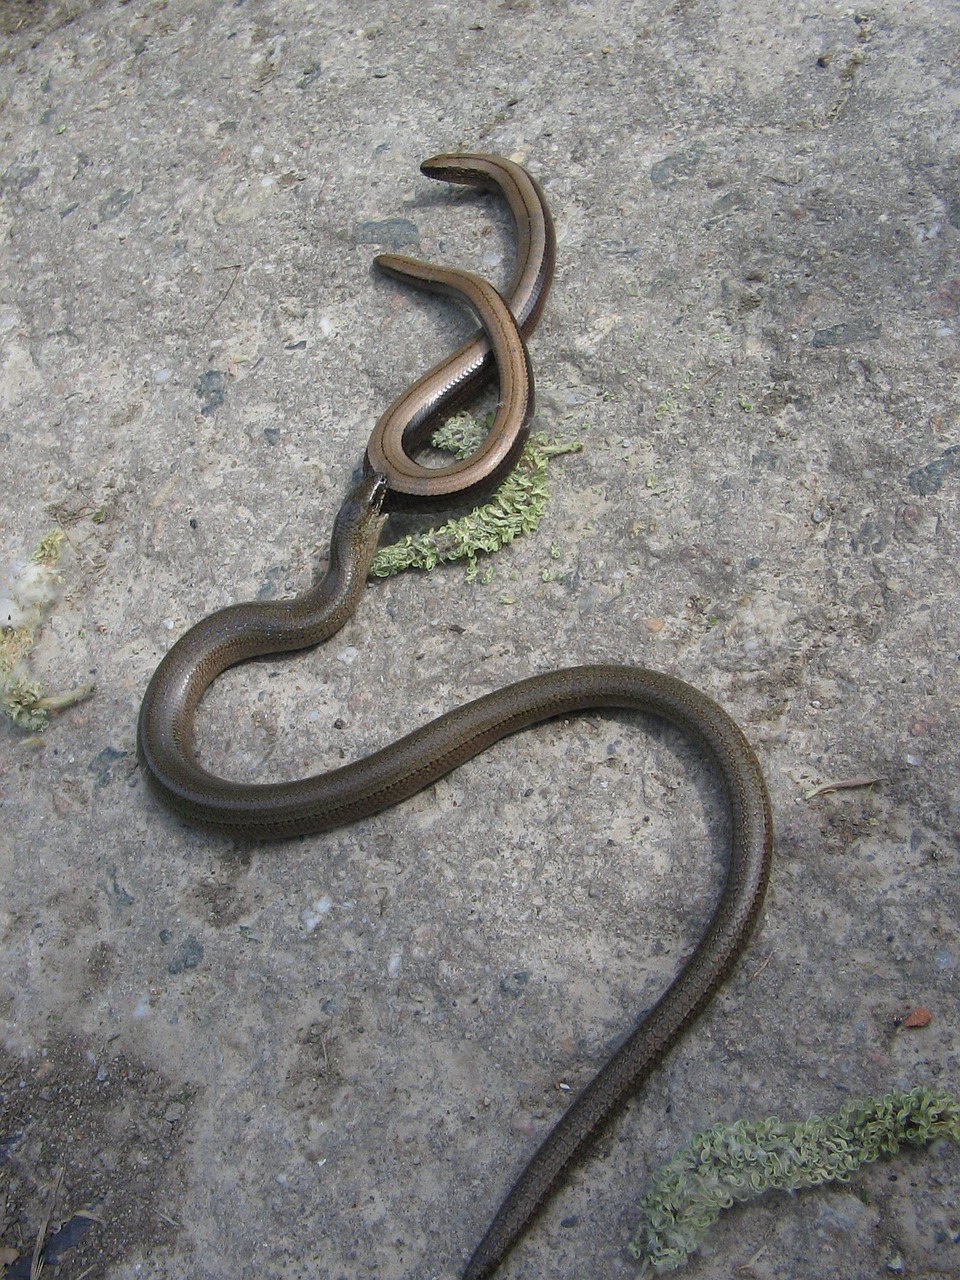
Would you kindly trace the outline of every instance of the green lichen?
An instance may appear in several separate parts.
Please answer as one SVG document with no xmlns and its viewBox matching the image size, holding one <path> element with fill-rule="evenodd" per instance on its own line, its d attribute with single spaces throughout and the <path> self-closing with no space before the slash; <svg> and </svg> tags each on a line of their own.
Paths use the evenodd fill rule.
<svg viewBox="0 0 960 1280">
<path fill-rule="evenodd" d="M 472 582 L 479 574 L 478 557 L 495 553 L 521 535 L 533 531 L 541 519 L 547 500 L 546 470 L 550 459 L 561 454 L 578 451 L 583 447 L 579 442 L 548 441 L 543 434 L 535 434 L 528 439 L 517 463 L 489 501 L 464 516 L 422 533 L 411 534 L 378 551 L 370 570 L 370 576 L 385 577 L 410 569 L 430 570 L 440 563 L 463 559 L 467 561 L 466 579 Z M 476 449 L 486 433 L 486 425 L 477 423 L 470 415 L 457 415 L 434 434 L 432 442 L 435 447 L 453 453 L 458 459 L 467 457 Z"/>
<path fill-rule="evenodd" d="M 832 1116 L 791 1123 L 772 1118 L 757 1122 L 738 1121 L 699 1133 L 653 1176 L 651 1189 L 640 1204 L 641 1223 L 629 1249 L 637 1257 L 646 1257 L 658 1273 L 678 1268 L 694 1252 L 723 1209 L 773 1190 L 800 1190 L 831 1182 L 845 1182 L 864 1164 L 897 1152 L 901 1145 L 923 1145 L 944 1137 L 960 1143 L 960 1102 L 951 1094 L 918 1086 L 908 1092 L 894 1090 L 883 1096 L 850 1102 Z"/>
</svg>

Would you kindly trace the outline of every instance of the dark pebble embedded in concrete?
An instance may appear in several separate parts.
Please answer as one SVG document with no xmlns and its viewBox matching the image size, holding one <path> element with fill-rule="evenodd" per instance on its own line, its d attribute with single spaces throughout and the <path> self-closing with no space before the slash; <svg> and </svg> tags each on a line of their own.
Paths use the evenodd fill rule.
<svg viewBox="0 0 960 1280">
<path fill-rule="evenodd" d="M 226 373 L 218 370 L 209 370 L 202 375 L 197 384 L 197 394 L 201 402 L 200 411 L 203 416 L 208 416 L 222 406 L 225 397 L 226 379 Z"/>
<path fill-rule="evenodd" d="M 178 948 L 174 956 L 168 964 L 168 972 L 174 976 L 197 967 L 203 959 L 204 951 L 203 945 L 195 938 L 191 936 L 186 939 Z"/>
<path fill-rule="evenodd" d="M 938 492 L 947 476 L 960 470 L 960 446 L 951 446 L 937 459 L 909 472 L 907 478 L 909 488 L 912 492 L 922 496 L 928 496 Z"/>
</svg>

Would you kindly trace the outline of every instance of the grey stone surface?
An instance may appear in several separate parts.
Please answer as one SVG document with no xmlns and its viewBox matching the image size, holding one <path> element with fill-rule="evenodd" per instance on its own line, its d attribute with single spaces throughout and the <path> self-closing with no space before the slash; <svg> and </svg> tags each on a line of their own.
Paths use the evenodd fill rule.
<svg viewBox="0 0 960 1280">
<path fill-rule="evenodd" d="M 524 159 L 544 184 L 559 227 L 558 279 L 532 347 L 542 428 L 583 438 L 584 452 L 563 462 L 542 529 L 500 556 L 490 586 L 467 585 L 457 568 L 378 584 L 328 650 L 230 674 L 204 702 L 204 754 L 239 777 L 289 777 L 355 756 L 469 696 L 556 665 L 595 660 L 640 662 L 678 674 L 719 698 L 756 743 L 775 805 L 779 854 L 761 928 L 719 999 L 557 1195 L 504 1269 L 505 1278 L 635 1275 L 625 1247 L 648 1172 L 695 1129 L 736 1116 L 803 1116 L 897 1084 L 958 1085 L 958 395 L 960 304 L 957 53 L 960 22 L 954 4 L 815 4 L 349 3 L 345 1 L 7 3 L 0 66 L 0 418 L 2 550 L 10 567 L 52 526 L 68 534 L 63 586 L 33 660 L 49 689 L 96 679 L 96 697 L 58 718 L 38 745 L 4 727 L 0 741 L 0 993 L 5 1093 L 28 1101 L 3 1115 L 16 1143 L 3 1245 L 30 1255 L 57 1167 L 66 1168 L 58 1217 L 93 1203 L 103 1220 L 74 1246 L 70 1272 L 118 1277 L 452 1277 L 541 1133 L 668 978 L 698 937 L 717 886 L 723 839 L 719 800 L 695 753 L 658 728 L 595 715 L 521 736 L 387 815 L 287 847 L 241 848 L 187 829 L 158 809 L 138 777 L 133 730 L 145 683 L 172 639 L 217 604 L 304 586 L 377 414 L 405 384 L 469 330 L 468 320 L 372 275 L 373 253 L 398 246 L 505 280 L 512 246 L 507 218 L 492 198 L 460 198 L 418 176 L 418 160 L 442 149 L 490 150 Z M 698 1277 L 857 1277 L 960 1274 L 960 1154 L 942 1146 L 864 1171 L 853 1188 L 768 1200 L 725 1216 L 689 1272 Z M 812 785 L 868 775 L 882 783 L 803 798 Z M 925 1029 L 897 1027 L 917 1004 L 933 1013 Z"/>
</svg>

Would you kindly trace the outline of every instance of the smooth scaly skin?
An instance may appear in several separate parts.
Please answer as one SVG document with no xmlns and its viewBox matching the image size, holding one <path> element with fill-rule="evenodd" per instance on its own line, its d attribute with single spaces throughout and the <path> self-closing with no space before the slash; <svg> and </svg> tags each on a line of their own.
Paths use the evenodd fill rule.
<svg viewBox="0 0 960 1280">
<path fill-rule="evenodd" d="M 139 754 L 151 782 L 165 804 L 188 821 L 241 838 L 270 839 L 328 830 L 384 810 L 414 794 L 504 737 L 549 719 L 591 709 L 618 708 L 647 713 L 671 721 L 706 750 L 721 776 L 731 813 L 729 860 L 725 884 L 716 911 L 698 948 L 663 997 L 567 1111 L 522 1172 L 464 1273 L 464 1280 L 478 1280 L 491 1275 L 527 1225 L 571 1159 L 638 1086 L 707 1003 L 744 948 L 760 911 L 771 863 L 772 825 L 764 780 L 756 757 L 736 724 L 716 703 L 684 682 L 654 671 L 626 666 L 585 666 L 552 672 L 513 684 L 458 708 L 366 758 L 328 773 L 288 784 L 236 784 L 210 774 L 197 764 L 191 746 L 195 706 L 206 687 L 228 666 L 253 656 L 318 642 L 334 633 L 354 610 L 381 527 L 379 481 L 368 477 L 349 497 L 337 520 L 328 573 L 316 591 L 284 605 L 249 604 L 229 607 L 204 620 L 178 641 L 159 667 L 145 697 L 139 725 Z"/>
<path fill-rule="evenodd" d="M 205 618 L 176 643 L 158 667 L 145 695 L 138 727 L 138 750 L 148 779 L 166 805 L 189 821 L 239 837 L 271 839 L 327 830 L 384 810 L 424 788 L 495 742 L 533 724 L 579 711 L 613 707 L 648 713 L 671 721 L 703 747 L 721 776 L 731 815 L 729 859 L 721 897 L 701 942 L 668 990 L 562 1117 L 524 1169 L 467 1266 L 463 1280 L 480 1280 L 491 1275 L 540 1207 L 570 1161 L 648 1075 L 710 999 L 745 946 L 761 908 L 770 868 L 773 823 L 760 765 L 738 727 L 717 704 L 682 681 L 640 668 L 617 666 L 578 667 L 537 676 L 468 703 L 360 761 L 322 775 L 286 784 L 240 784 L 212 775 L 197 763 L 192 744 L 195 708 L 207 687 L 227 667 L 255 656 L 317 644 L 335 634 L 356 608 L 383 523 L 388 481 L 370 469 L 348 496 L 336 519 L 327 573 L 315 589 L 287 603 L 234 605 Z M 491 335 L 503 386 L 522 389 L 507 396 L 507 416 L 526 415 L 532 388 L 522 335 L 496 294 L 473 288 L 469 277 L 394 258 L 387 265 L 424 286 L 467 297 Z"/>
<path fill-rule="evenodd" d="M 388 482 L 388 494 L 401 491 L 416 497 L 418 509 L 428 504 L 449 507 L 452 502 L 474 501 L 475 497 L 497 483 L 513 467 L 525 443 L 534 406 L 533 377 L 526 348 L 515 319 L 495 289 L 477 275 L 420 262 L 402 255 L 379 255 L 375 261 L 380 268 L 393 277 L 415 283 L 421 288 L 466 302 L 480 318 L 499 378 L 499 398 L 494 420 L 480 446 L 467 458 L 442 466 L 425 468 L 408 457 L 405 450 L 388 448 L 376 465 L 370 464 L 370 474 L 382 474 Z M 384 446 L 400 443 L 385 437 Z"/>
<path fill-rule="evenodd" d="M 490 338 L 482 329 L 404 391 L 379 418 L 366 449 L 365 468 L 386 476 L 390 484 L 387 508 L 410 507 L 420 510 L 447 507 L 453 498 L 459 503 L 473 502 L 482 493 L 495 487 L 510 468 L 523 442 L 513 451 L 504 450 L 492 431 L 464 465 L 465 484 L 455 489 L 435 482 L 436 472 L 417 463 L 413 455 L 427 443 L 436 424 L 476 393 L 491 376 L 495 359 Z M 516 320 L 520 335 L 508 338 L 516 348 L 513 354 L 518 360 L 524 339 L 534 330 L 546 300 L 555 267 L 556 241 L 553 223 L 540 186 L 521 166 L 498 157 L 480 154 L 440 155 L 420 165 L 427 177 L 498 192 L 506 198 L 515 222 L 517 241 L 515 269 L 502 295 Z M 389 270 L 390 256 L 380 256 L 375 262 Z"/>
<path fill-rule="evenodd" d="M 138 725 L 138 754 L 156 791 L 172 809 L 194 822 L 252 838 L 271 839 L 324 830 L 387 806 L 427 785 L 427 780 L 409 785 L 419 774 L 419 765 L 409 770 L 410 778 L 399 777 L 392 748 L 355 767 L 283 785 L 241 784 L 218 778 L 199 766 L 192 747 L 194 712 L 205 689 L 228 667 L 257 656 L 314 646 L 333 635 L 356 609 L 383 522 L 388 481 L 376 472 L 366 474 L 348 496 L 336 518 L 327 572 L 315 589 L 286 602 L 253 602 L 227 607 L 202 620 L 182 636 L 160 663 L 145 694 Z M 533 380 L 525 345 L 510 310 L 493 287 L 472 274 L 390 255 L 381 264 L 393 275 L 427 290 L 456 298 L 472 307 L 489 337 L 499 372 L 500 402 L 489 437 L 501 452 L 513 454 L 522 445 L 533 404 Z M 483 471 L 503 465 L 497 450 L 490 450 L 483 465 L 467 460 L 436 470 L 436 488 L 453 493 L 481 483 Z M 365 798 L 382 773 L 389 780 L 381 797 Z"/>
<path fill-rule="evenodd" d="M 739 727 L 716 703 L 683 681 L 641 668 L 604 666 L 575 668 L 546 675 L 500 691 L 506 703 L 553 694 L 562 704 L 561 714 L 594 707 L 619 707 L 648 713 L 670 721 L 704 748 L 721 777 L 730 812 L 730 841 L 725 883 L 714 914 L 697 948 L 663 996 L 573 1102 L 523 1169 L 463 1272 L 463 1280 L 483 1280 L 491 1275 L 554 1187 L 567 1165 L 658 1065 L 673 1044 L 710 1001 L 746 945 L 760 913 L 768 881 L 773 848 L 772 821 L 767 791 L 760 765 Z"/>
</svg>

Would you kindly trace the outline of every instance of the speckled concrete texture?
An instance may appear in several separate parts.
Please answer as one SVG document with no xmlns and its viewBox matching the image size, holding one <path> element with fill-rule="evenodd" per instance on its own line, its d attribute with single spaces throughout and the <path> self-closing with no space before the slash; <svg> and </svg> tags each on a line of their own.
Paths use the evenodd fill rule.
<svg viewBox="0 0 960 1280">
<path fill-rule="evenodd" d="M 627 717 L 588 716 L 521 735 L 396 810 L 327 836 L 250 848 L 187 829 L 156 806 L 139 776 L 133 731 L 146 682 L 173 639 L 215 606 L 307 585 L 376 416 L 400 390 L 470 330 L 470 319 L 374 275 L 371 257 L 395 246 L 506 281 L 513 250 L 508 216 L 493 197 L 459 194 L 420 177 L 418 161 L 440 150 L 489 150 L 523 160 L 542 182 L 559 227 L 558 278 L 532 346 L 540 428 L 584 443 L 557 465 L 541 529 L 498 556 L 486 587 L 454 568 L 372 584 L 349 626 L 324 650 L 232 672 L 213 688 L 200 716 L 203 757 L 237 777 L 284 779 L 361 754 L 466 698 L 559 664 L 637 662 L 675 673 L 715 696 L 746 729 L 770 780 L 778 855 L 761 927 L 720 997 L 564 1185 L 502 1271 L 505 1279 L 636 1276 L 626 1245 L 648 1175 L 697 1128 L 742 1116 L 799 1118 L 899 1084 L 960 1088 L 958 707 L 960 263 L 960 17 L 953 3 L 644 3 L 225 0 L 5 4 L 0 61 L 0 523 L 5 574 L 53 527 L 67 534 L 62 586 L 31 661 L 49 691 L 95 680 L 96 696 L 56 718 L 40 742 L 0 729 L 1 1256 L 21 1276 L 43 1223 L 86 1222 L 50 1252 L 65 1277 L 453 1278 L 540 1136 L 691 950 L 717 892 L 724 839 L 721 801 L 704 762 L 671 732 Z M 726 1215 L 688 1271 L 698 1280 L 960 1275 L 960 1151 L 943 1144 L 866 1170 L 849 1186 L 766 1200 Z M 819 783 L 882 780 L 806 798 Z M 899 1025 L 917 1005 L 933 1015 L 923 1029 Z"/>
</svg>

